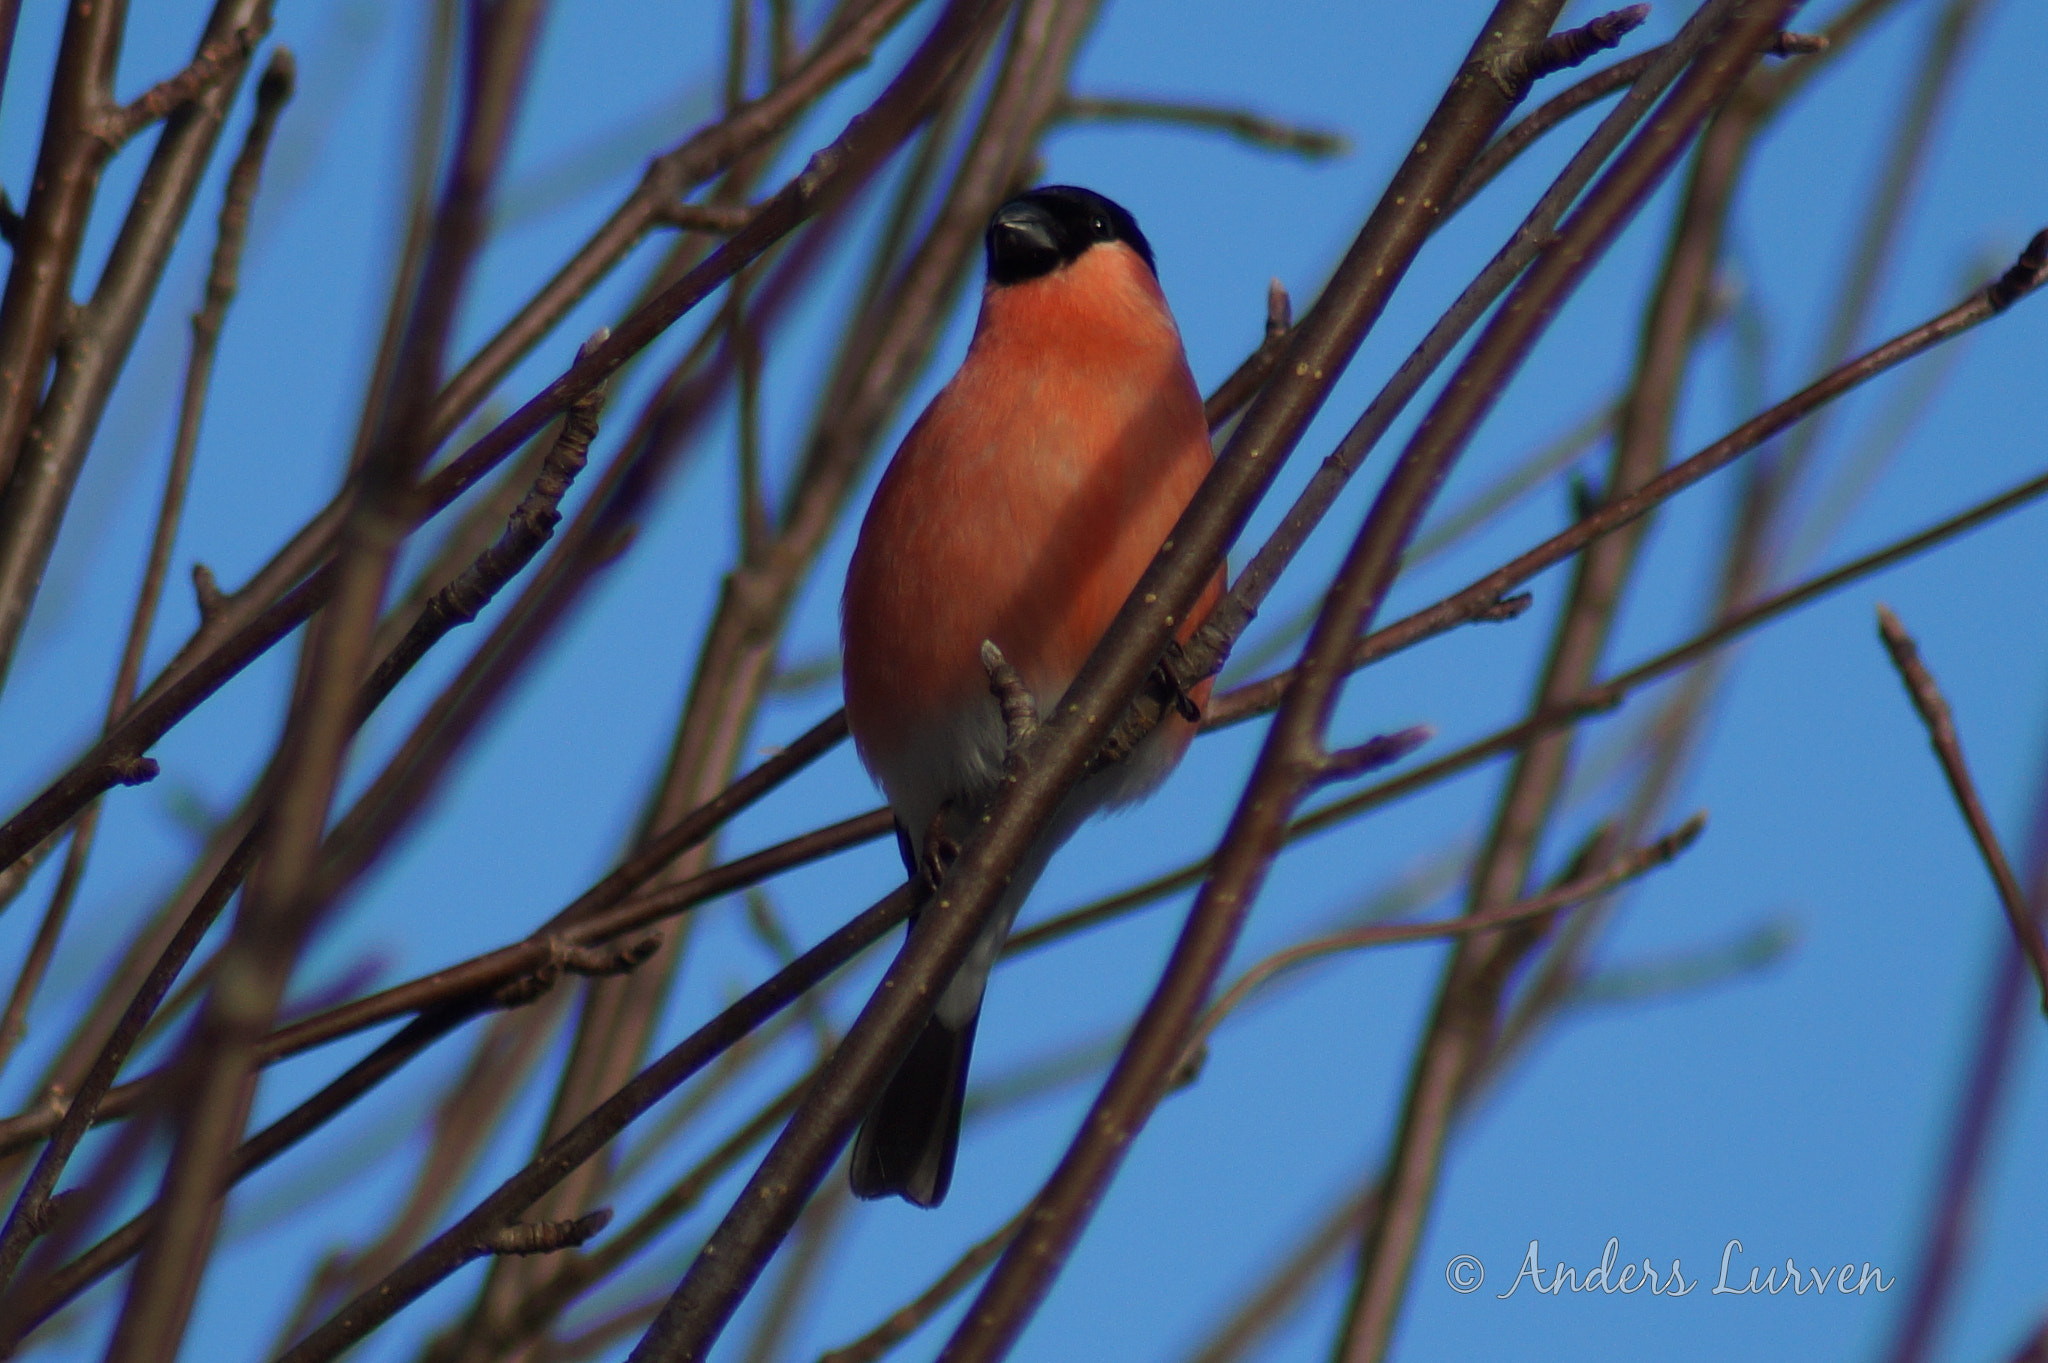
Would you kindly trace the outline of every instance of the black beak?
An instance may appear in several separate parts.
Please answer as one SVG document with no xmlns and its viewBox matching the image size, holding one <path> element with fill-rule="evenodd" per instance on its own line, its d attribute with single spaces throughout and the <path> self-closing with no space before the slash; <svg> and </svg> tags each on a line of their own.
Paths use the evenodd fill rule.
<svg viewBox="0 0 2048 1363">
<path fill-rule="evenodd" d="M 986 233 L 988 272 L 992 282 L 1000 284 L 1014 283 L 1048 273 L 1060 263 L 1061 255 L 1050 216 L 1038 205 L 1024 201 L 1011 201 L 997 211 Z"/>
</svg>

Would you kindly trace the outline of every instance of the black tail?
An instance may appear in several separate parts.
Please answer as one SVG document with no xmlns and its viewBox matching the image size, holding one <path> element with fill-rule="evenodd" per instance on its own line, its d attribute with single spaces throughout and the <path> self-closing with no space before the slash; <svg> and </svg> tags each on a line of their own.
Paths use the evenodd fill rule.
<svg viewBox="0 0 2048 1363">
<path fill-rule="evenodd" d="M 977 1015 L 958 1029 L 933 1016 L 865 1118 L 854 1143 L 850 1165 L 852 1191 L 863 1200 L 896 1195 L 920 1207 L 936 1207 L 946 1196 L 953 1171 Z"/>
</svg>

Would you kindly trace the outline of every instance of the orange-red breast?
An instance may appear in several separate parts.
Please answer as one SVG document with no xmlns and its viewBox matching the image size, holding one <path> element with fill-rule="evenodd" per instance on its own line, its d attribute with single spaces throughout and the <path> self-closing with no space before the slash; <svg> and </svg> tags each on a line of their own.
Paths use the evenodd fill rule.
<svg viewBox="0 0 2048 1363">
<path fill-rule="evenodd" d="M 1203 408 L 1145 238 L 1128 211 L 1090 190 L 1048 185 L 1000 207 L 986 232 L 987 281 L 975 334 L 960 369 L 914 424 L 880 481 L 853 555 L 843 601 L 845 702 L 858 753 L 888 796 L 913 876 L 923 864 L 937 815 L 941 837 L 958 841 L 997 784 L 1005 755 L 1005 728 L 980 653 L 990 640 L 1019 671 L 1041 714 L 1049 715 L 1195 492 L 1213 460 Z M 1149 792 L 1178 760 L 1193 732 L 1186 720 L 1169 715 L 1127 760 L 1080 783 L 1015 875 L 988 927 L 899 1070 L 866 1116 L 851 1157 L 852 1190 L 866 1199 L 895 1194 L 921 1206 L 938 1205 L 951 1181 L 971 1044 L 988 973 L 1018 909 L 1051 854 L 1089 814 Z M 1221 568 L 1181 635 L 1206 614 L 1222 588 Z"/>
</svg>

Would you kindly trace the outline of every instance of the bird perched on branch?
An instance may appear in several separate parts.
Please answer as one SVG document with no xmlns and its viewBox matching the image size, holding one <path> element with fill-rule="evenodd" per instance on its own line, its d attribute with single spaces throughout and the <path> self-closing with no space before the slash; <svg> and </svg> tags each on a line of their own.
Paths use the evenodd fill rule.
<svg viewBox="0 0 2048 1363">
<path fill-rule="evenodd" d="M 888 796 L 912 879 L 931 877 L 996 792 L 1006 757 L 1006 724 L 983 660 L 985 640 L 1015 669 L 1039 714 L 1050 714 L 1184 510 L 1213 461 L 1202 404 L 1143 234 L 1127 210 L 1087 189 L 1047 185 L 1004 203 L 986 231 L 987 280 L 975 333 L 963 365 L 913 426 L 881 479 L 853 555 L 842 605 L 846 715 L 861 758 Z M 934 1207 L 945 1197 L 953 1169 L 971 1046 L 988 974 L 1017 911 L 1052 853 L 1088 815 L 1148 793 L 1177 762 L 1194 732 L 1188 720 L 1170 713 L 1123 762 L 1090 775 L 1073 790 L 1010 882 L 991 921 L 899 1069 L 865 1117 L 850 1162 L 853 1192 Z M 1223 587 L 1221 568 L 1179 633 L 1184 640 L 1210 609 Z"/>
</svg>

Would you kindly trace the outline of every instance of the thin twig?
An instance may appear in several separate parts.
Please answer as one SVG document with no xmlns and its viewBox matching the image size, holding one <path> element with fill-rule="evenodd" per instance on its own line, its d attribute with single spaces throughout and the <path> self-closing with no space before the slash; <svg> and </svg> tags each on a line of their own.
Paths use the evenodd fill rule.
<svg viewBox="0 0 2048 1363">
<path fill-rule="evenodd" d="M 1955 798 L 1997 890 L 2013 934 L 2031 966 L 2041 991 L 2044 1014 L 2048 1012 L 2048 942 L 2001 846 L 1970 773 L 1948 703 L 1920 655 L 1918 645 L 1889 607 L 1878 605 L 1879 633 L 1929 734 L 1929 738 Z"/>
<path fill-rule="evenodd" d="M 1671 861 L 1690 847 L 1704 830 L 1707 821 L 1701 813 L 1654 843 L 1617 857 L 1601 867 L 1514 904 L 1444 920 L 1410 923 L 1376 924 L 1331 934 L 1276 952 L 1247 969 L 1204 1013 L 1188 1039 L 1181 1069 L 1189 1069 L 1215 1029 L 1253 993 L 1277 975 L 1330 955 L 1377 947 L 1461 936 L 1546 916 L 1596 897 Z"/>
<path fill-rule="evenodd" d="M 1339 132 L 1285 123 L 1244 109 L 1205 104 L 1120 97 L 1068 95 L 1061 101 L 1055 116 L 1058 121 L 1073 123 L 1137 123 L 1187 127 L 1223 132 L 1254 147 L 1291 153 L 1311 159 L 1342 157 L 1352 149 L 1349 139 Z"/>
<path fill-rule="evenodd" d="M 510 579 L 524 569 L 547 543 L 560 519 L 560 502 L 584 466 L 589 446 L 596 434 L 606 391 L 600 386 L 581 396 L 565 412 L 558 433 L 525 498 L 513 509 L 499 538 L 428 599 L 403 638 L 380 662 L 355 699 L 359 723 L 387 697 L 393 687 L 448 631 L 474 620 Z M 601 345 L 609 333 L 603 327 L 584 344 L 579 357 Z"/>
<path fill-rule="evenodd" d="M 155 84 L 131 102 L 109 112 L 93 124 L 92 133 L 103 145 L 107 155 L 120 148 L 140 132 L 196 99 L 200 94 L 236 74 L 271 28 L 271 15 L 266 8 L 256 19 L 219 39 L 202 45 L 192 61 L 178 73 Z"/>
<path fill-rule="evenodd" d="M 1454 214 L 1461 209 L 1533 143 L 1578 112 L 1632 85 L 1658 58 L 1662 48 L 1654 48 L 1609 65 L 1585 77 L 1537 107 L 1500 134 L 1474 162 L 1454 193 L 1448 209 Z"/>
<path fill-rule="evenodd" d="M 1281 282 L 1276 278 L 1270 281 L 1267 290 L 1265 327 L 1260 345 L 1204 400 L 1205 419 L 1213 432 L 1244 408 L 1255 396 L 1277 367 L 1292 337 L 1293 323 L 1291 299 Z"/>
</svg>

